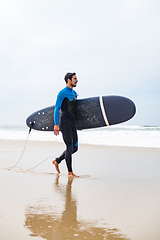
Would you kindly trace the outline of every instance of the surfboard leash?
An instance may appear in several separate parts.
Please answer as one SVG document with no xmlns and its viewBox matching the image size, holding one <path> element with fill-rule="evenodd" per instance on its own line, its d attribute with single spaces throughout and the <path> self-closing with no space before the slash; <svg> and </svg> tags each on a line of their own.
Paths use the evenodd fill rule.
<svg viewBox="0 0 160 240">
<path fill-rule="evenodd" d="M 25 142 L 24 148 L 20 157 L 20 158 L 15 165 L 7 169 L 10 170 L 16 167 L 22 158 L 23 156 L 27 145 L 28 139 L 32 129 L 35 122 L 31 122 L 30 125 L 29 131 Z M 25 171 L 29 171 L 32 170 L 40 165 L 44 162 L 51 158 L 56 158 L 52 156 L 50 157 L 49 157 L 45 159 L 41 162 L 35 166 L 31 168 L 25 170 Z"/>
<path fill-rule="evenodd" d="M 28 140 L 29 136 L 34 124 L 34 122 L 32 122 L 31 121 L 29 130 L 25 143 L 24 148 L 20 157 L 20 158 L 17 163 L 13 166 L 7 169 L 10 170 L 16 167 L 22 158 L 24 154 Z"/>
<path fill-rule="evenodd" d="M 51 158 L 55 158 L 54 159 L 56 158 L 52 156 L 50 157 L 49 157 L 45 159 L 41 162 L 35 166 L 31 168 L 25 170 L 25 171 L 29 171 L 32 170 L 40 165 L 44 162 Z"/>
</svg>

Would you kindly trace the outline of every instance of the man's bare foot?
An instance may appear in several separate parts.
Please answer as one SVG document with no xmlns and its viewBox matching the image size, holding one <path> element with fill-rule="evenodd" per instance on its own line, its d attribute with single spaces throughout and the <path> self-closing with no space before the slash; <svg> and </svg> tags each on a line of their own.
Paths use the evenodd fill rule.
<svg viewBox="0 0 160 240">
<path fill-rule="evenodd" d="M 76 175 L 72 172 L 68 172 L 68 177 L 74 178 L 78 178 L 80 177 Z"/>
<path fill-rule="evenodd" d="M 53 160 L 52 162 L 55 166 L 56 171 L 59 173 L 60 173 L 59 167 L 58 166 L 58 162 L 57 164 L 56 160 Z"/>
</svg>

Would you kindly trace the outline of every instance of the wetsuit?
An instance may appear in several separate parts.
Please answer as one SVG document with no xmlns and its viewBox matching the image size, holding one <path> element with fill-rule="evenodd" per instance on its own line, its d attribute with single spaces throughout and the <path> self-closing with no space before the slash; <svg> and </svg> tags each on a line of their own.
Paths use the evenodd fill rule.
<svg viewBox="0 0 160 240">
<path fill-rule="evenodd" d="M 78 138 L 76 129 L 75 124 L 76 104 L 77 94 L 74 90 L 66 86 L 65 88 L 60 91 L 57 97 L 54 113 L 54 123 L 55 125 L 59 125 L 59 111 L 61 108 L 60 119 L 60 130 L 62 133 L 63 139 L 66 145 L 66 149 L 57 159 L 56 157 L 56 162 L 59 164 L 61 161 L 65 159 L 68 170 L 68 172 L 72 172 L 72 154 L 76 152 L 78 149 Z"/>
</svg>

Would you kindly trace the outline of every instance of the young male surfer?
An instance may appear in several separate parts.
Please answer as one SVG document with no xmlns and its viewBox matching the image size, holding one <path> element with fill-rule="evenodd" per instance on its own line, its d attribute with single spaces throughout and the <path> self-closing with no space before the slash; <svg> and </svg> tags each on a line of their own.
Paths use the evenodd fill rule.
<svg viewBox="0 0 160 240">
<path fill-rule="evenodd" d="M 52 162 L 55 166 L 57 172 L 60 173 L 58 165 L 62 162 L 61 161 L 65 159 L 68 171 L 68 176 L 71 177 L 80 177 L 73 173 L 72 166 L 72 154 L 76 152 L 78 149 L 78 138 L 76 129 L 75 124 L 76 104 L 77 94 L 73 89 L 77 84 L 78 80 L 77 79 L 76 73 L 67 73 L 64 78 L 66 85 L 67 86 L 58 93 L 54 111 L 54 133 L 56 136 L 59 135 L 59 130 L 61 130 L 64 142 L 66 145 L 66 150 L 58 157 L 54 160 Z M 59 111 L 61 108 L 60 121 L 60 127 L 59 124 Z"/>
</svg>

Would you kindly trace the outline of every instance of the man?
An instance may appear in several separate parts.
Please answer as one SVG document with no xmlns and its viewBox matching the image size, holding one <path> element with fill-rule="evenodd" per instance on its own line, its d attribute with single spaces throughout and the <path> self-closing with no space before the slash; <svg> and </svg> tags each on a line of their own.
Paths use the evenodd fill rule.
<svg viewBox="0 0 160 240">
<path fill-rule="evenodd" d="M 58 164 L 59 165 L 61 161 L 65 159 L 68 170 L 68 176 L 71 177 L 80 177 L 73 173 L 72 166 L 72 154 L 76 152 L 78 149 L 78 138 L 76 129 L 75 124 L 76 104 L 77 94 L 73 89 L 77 84 L 78 80 L 77 79 L 76 73 L 67 73 L 64 78 L 64 79 L 66 83 L 66 87 L 60 91 L 58 95 L 57 96 L 54 113 L 54 133 L 56 136 L 59 135 L 59 130 L 61 130 L 64 142 L 65 142 L 66 146 L 66 150 L 58 157 L 54 160 L 52 162 L 55 166 L 57 172 L 60 173 Z M 60 121 L 60 127 L 59 124 L 59 111 L 61 108 Z"/>
</svg>

